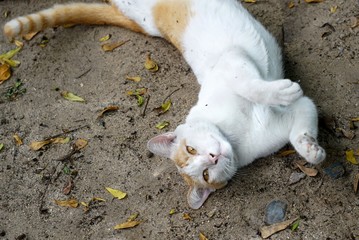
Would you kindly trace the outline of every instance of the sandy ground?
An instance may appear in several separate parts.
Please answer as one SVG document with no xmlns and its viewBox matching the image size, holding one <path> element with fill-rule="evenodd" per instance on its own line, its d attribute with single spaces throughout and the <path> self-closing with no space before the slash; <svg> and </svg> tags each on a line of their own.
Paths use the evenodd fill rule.
<svg viewBox="0 0 359 240">
<path fill-rule="evenodd" d="M 200 231 L 209 239 L 261 239 L 259 229 L 264 226 L 265 206 L 274 199 L 287 202 L 286 219 L 300 218 L 299 228 L 292 232 L 290 228 L 272 236 L 271 239 L 359 239 L 359 198 L 353 189 L 354 176 L 359 172 L 359 167 L 346 161 L 345 150 L 359 148 L 358 136 L 352 139 L 345 138 L 338 128 L 348 131 L 350 119 L 358 117 L 359 89 L 359 27 L 351 28 L 350 18 L 359 14 L 359 2 L 352 0 L 332 0 L 317 4 L 297 3 L 294 8 L 287 8 L 288 0 L 258 0 L 256 4 L 245 5 L 276 36 L 283 47 L 287 77 L 299 81 L 306 94 L 315 100 L 320 114 L 320 143 L 329 153 L 326 162 L 316 168 L 320 171 L 316 177 L 306 177 L 297 183 L 289 185 L 289 176 L 298 171 L 293 163 L 301 158 L 295 154 L 282 158 L 276 154 L 260 160 L 241 170 L 225 189 L 218 191 L 198 210 L 191 210 L 186 202 L 187 187 L 169 160 L 151 156 L 146 149 L 146 141 L 156 134 L 172 129 L 183 121 L 191 106 L 196 102 L 198 86 L 192 72 L 176 49 L 163 40 L 147 37 L 114 27 L 90 26 L 61 27 L 40 33 L 25 45 L 15 58 L 21 62 L 20 67 L 13 69 L 13 77 L 0 86 L 0 143 L 5 144 L 0 154 L 0 239 L 198 239 Z M 21 1 L 1 0 L 0 26 L 13 17 L 54 5 L 55 0 L 44 1 L 36 0 Z M 28 144 L 77 128 L 81 128 L 63 135 L 71 138 L 71 143 L 50 145 L 39 151 L 31 151 Z M 71 199 L 87 202 L 94 197 L 104 198 L 107 202 L 93 202 L 87 212 L 82 205 L 77 208 L 60 207 L 53 201 Z M 99 38 L 112 33 L 111 41 L 130 41 L 112 52 L 106 53 L 101 50 Z M 136 98 L 127 96 L 126 92 L 140 87 L 149 88 L 144 99 L 150 98 L 144 115 L 144 106 L 138 108 Z M 124 221 L 136 212 L 141 223 L 135 228 L 123 230 L 112 230 L 115 225 Z M 19 78 L 27 92 L 9 100 L 4 96 Z M 157 73 L 149 73 L 143 66 L 147 52 L 159 63 L 160 69 Z M 343 176 L 335 179 L 323 171 L 334 163 L 340 163 L 345 169 Z M 72 145 L 79 138 L 88 139 L 88 145 L 70 158 L 64 158 L 71 150 Z M 154 111 L 171 92 L 172 106 L 167 113 L 159 116 Z M 60 92 L 67 90 L 85 98 L 86 103 L 69 102 L 60 96 Z M 111 104 L 120 106 L 118 111 L 109 113 L 101 120 L 97 119 L 98 111 Z M 124 200 L 113 199 L 104 187 L 119 189 L 128 194 Z M 0 36 L 0 53 L 15 48 Z M 165 120 L 171 125 L 163 130 L 156 129 L 155 124 Z M 71 179 L 73 183 L 72 191 L 66 196 L 62 190 Z M 142 81 L 136 84 L 125 79 L 128 75 L 142 77 Z M 18 147 L 12 137 L 16 132 L 23 140 L 24 144 Z M 45 48 L 38 45 L 45 35 L 49 40 Z M 336 13 L 329 12 L 332 6 L 338 6 Z M 183 213 L 189 214 L 191 220 L 184 220 Z M 3 12 L 8 10 L 12 11 L 6 19 Z M 358 128 L 350 131 L 358 135 Z"/>
</svg>

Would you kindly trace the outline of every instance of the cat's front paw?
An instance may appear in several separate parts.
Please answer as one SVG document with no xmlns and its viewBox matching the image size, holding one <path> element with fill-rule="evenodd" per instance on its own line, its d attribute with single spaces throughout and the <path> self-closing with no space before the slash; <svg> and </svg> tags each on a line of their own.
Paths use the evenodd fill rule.
<svg viewBox="0 0 359 240">
<path fill-rule="evenodd" d="M 292 82 L 291 80 L 287 79 L 281 79 L 283 80 L 279 80 L 271 82 L 270 81 L 270 86 L 269 91 L 271 91 L 269 102 L 270 102 L 270 105 L 282 105 L 287 106 L 294 102 L 301 97 L 302 97 L 303 93 L 302 89 L 301 88 L 298 83 Z"/>
<path fill-rule="evenodd" d="M 294 146 L 300 155 L 304 157 L 308 162 L 313 164 L 317 164 L 321 162 L 325 159 L 326 155 L 325 150 L 317 143 L 316 139 L 306 134 L 305 134 L 299 137 L 298 138 Z"/>
</svg>

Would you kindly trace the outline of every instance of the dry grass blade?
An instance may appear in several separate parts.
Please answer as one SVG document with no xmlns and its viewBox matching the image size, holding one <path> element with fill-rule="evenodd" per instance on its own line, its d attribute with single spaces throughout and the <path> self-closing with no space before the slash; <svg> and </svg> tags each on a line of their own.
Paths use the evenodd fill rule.
<svg viewBox="0 0 359 240">
<path fill-rule="evenodd" d="M 359 181 L 359 173 L 357 174 L 356 175 L 354 179 L 354 185 L 353 183 L 354 188 L 354 192 L 357 193 L 358 189 Z"/>
<path fill-rule="evenodd" d="M 261 234 L 262 238 L 266 239 L 275 233 L 276 233 L 285 229 L 298 219 L 299 218 L 296 218 L 289 220 L 274 224 L 269 226 L 265 226 L 260 229 Z"/>
<path fill-rule="evenodd" d="M 105 52 L 112 51 L 117 48 L 123 45 L 129 41 L 130 40 L 126 40 L 126 41 L 115 42 L 115 43 L 104 44 L 101 46 L 102 48 Z"/>
</svg>

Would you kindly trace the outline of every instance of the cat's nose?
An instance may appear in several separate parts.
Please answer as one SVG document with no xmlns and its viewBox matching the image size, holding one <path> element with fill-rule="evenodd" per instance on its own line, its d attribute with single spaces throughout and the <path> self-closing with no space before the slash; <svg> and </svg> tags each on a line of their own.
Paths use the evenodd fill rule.
<svg viewBox="0 0 359 240">
<path fill-rule="evenodd" d="M 211 153 L 209 155 L 209 159 L 213 164 L 217 164 L 218 162 L 219 155 L 218 155 Z"/>
</svg>

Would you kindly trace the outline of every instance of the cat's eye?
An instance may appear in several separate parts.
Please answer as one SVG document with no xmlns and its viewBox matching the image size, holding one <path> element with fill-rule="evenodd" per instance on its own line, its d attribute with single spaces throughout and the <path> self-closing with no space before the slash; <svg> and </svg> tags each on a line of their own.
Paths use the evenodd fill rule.
<svg viewBox="0 0 359 240">
<path fill-rule="evenodd" d="M 203 179 L 207 182 L 209 178 L 208 168 L 207 170 L 206 168 L 203 172 Z"/>
<path fill-rule="evenodd" d="M 194 147 L 186 146 L 186 147 L 187 152 L 191 154 L 192 155 L 198 154 L 197 153 L 196 149 L 192 148 Z"/>
</svg>

